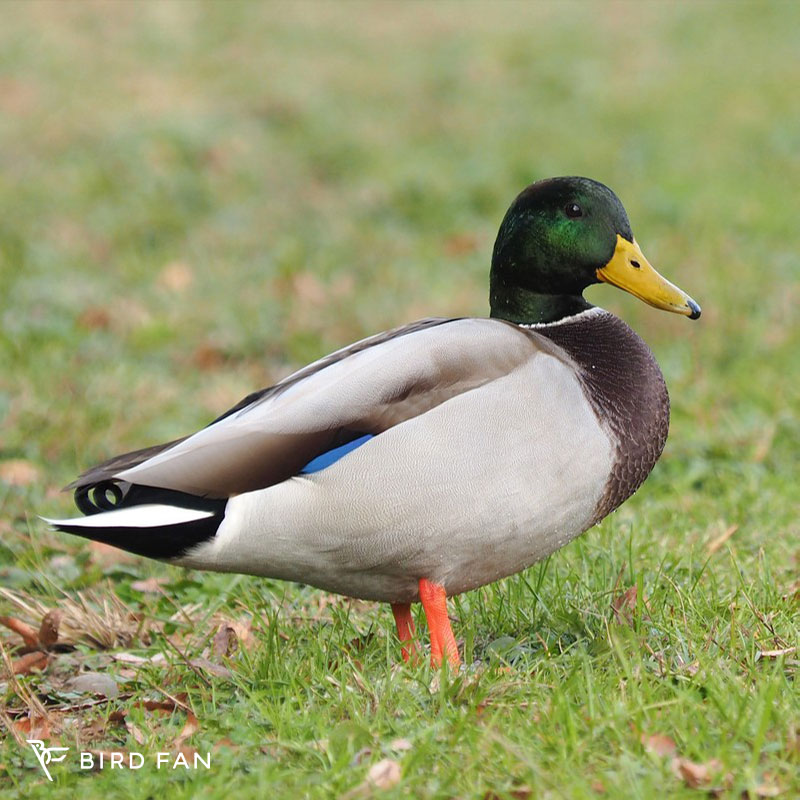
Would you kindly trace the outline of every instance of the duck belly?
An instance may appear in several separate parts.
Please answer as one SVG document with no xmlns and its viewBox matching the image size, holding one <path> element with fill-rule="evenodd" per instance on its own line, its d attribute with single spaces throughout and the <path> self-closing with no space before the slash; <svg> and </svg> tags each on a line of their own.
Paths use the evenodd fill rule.
<svg viewBox="0 0 800 800">
<path fill-rule="evenodd" d="M 446 401 L 430 411 L 379 434 L 323 471 L 290 479 L 272 487 L 232 497 L 215 538 L 198 546 L 179 561 L 186 566 L 244 573 L 302 582 L 349 596 L 389 602 L 410 602 L 418 600 L 418 579 L 426 578 L 444 586 L 448 595 L 461 593 L 517 572 L 554 552 L 592 525 L 613 465 L 615 446 L 607 427 L 598 419 L 571 364 L 544 353 L 505 376 Z"/>
</svg>

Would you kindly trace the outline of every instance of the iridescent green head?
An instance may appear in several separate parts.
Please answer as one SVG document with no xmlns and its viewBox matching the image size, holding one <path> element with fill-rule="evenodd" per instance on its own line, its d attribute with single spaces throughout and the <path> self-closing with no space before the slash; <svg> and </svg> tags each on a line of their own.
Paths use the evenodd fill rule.
<svg viewBox="0 0 800 800">
<path fill-rule="evenodd" d="M 648 263 L 634 239 L 626 211 L 617 197 L 607 186 L 587 178 L 563 177 L 540 181 L 529 186 L 515 199 L 502 222 L 494 248 L 490 282 L 491 315 L 519 323 L 551 322 L 589 308 L 581 293 L 590 285 L 602 281 L 614 284 L 656 307 L 697 318 L 700 314 L 700 307 L 683 292 L 660 276 Z"/>
</svg>

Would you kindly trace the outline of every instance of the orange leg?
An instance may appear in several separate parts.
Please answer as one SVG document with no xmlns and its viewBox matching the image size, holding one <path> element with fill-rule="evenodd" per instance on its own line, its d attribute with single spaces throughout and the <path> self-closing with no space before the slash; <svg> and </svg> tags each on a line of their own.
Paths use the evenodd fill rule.
<svg viewBox="0 0 800 800">
<path fill-rule="evenodd" d="M 417 654 L 417 646 L 414 640 L 415 632 L 415 626 L 411 612 L 411 608 L 410 604 L 397 603 L 399 604 L 391 604 L 391 608 L 396 624 L 398 636 L 399 640 L 403 643 L 402 652 L 403 661 L 408 662 L 410 658 L 415 658 Z"/>
<path fill-rule="evenodd" d="M 447 611 L 445 588 L 426 579 L 419 579 L 419 594 L 425 613 L 430 633 L 431 649 L 431 664 L 438 668 L 441 664 L 445 655 L 451 666 L 457 667 L 461 664 L 457 646 L 450 623 Z"/>
</svg>

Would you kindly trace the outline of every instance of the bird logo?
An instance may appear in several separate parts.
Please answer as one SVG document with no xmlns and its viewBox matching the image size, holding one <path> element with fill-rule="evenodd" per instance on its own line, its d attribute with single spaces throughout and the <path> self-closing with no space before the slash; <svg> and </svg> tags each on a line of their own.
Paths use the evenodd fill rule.
<svg viewBox="0 0 800 800">
<path fill-rule="evenodd" d="M 31 746 L 42 768 L 48 779 L 52 782 L 53 780 L 48 768 L 48 764 L 55 762 L 60 762 L 64 760 L 69 749 L 68 747 L 46 747 L 42 740 L 35 739 L 31 740 L 26 740 Z"/>
</svg>

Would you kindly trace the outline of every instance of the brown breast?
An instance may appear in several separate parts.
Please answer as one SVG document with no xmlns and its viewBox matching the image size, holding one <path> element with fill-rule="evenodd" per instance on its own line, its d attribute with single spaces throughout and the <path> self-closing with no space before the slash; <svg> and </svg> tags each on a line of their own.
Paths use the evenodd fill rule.
<svg viewBox="0 0 800 800">
<path fill-rule="evenodd" d="M 669 427 L 669 397 L 662 373 L 651 351 L 642 339 L 624 322 L 609 312 L 595 309 L 554 325 L 537 327 L 536 331 L 564 349 L 577 366 L 586 394 L 602 424 L 609 430 L 616 447 L 615 459 L 605 491 L 598 504 L 595 521 L 602 519 L 634 493 L 652 470 L 664 447 Z"/>
</svg>

